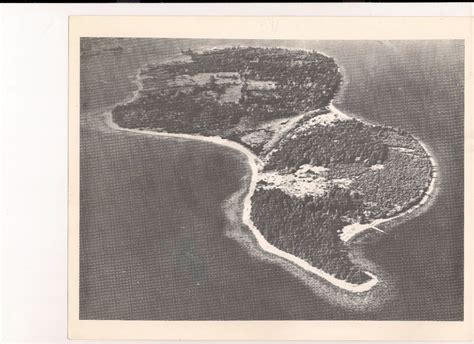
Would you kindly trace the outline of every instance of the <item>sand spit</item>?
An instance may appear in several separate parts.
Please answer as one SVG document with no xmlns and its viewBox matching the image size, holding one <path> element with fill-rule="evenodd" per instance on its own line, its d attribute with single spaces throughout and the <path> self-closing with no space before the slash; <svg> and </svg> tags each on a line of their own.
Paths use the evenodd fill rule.
<svg viewBox="0 0 474 344">
<path fill-rule="evenodd" d="M 340 237 L 342 241 L 347 242 L 359 235 L 370 229 L 372 229 L 387 234 L 382 230 L 376 227 L 380 225 L 403 217 L 403 220 L 407 220 L 415 211 L 428 202 L 433 200 L 436 192 L 435 186 L 439 179 L 437 168 L 438 165 L 429 147 L 419 139 L 415 138 L 423 148 L 430 160 L 432 171 L 430 184 L 422 197 L 418 203 L 396 215 L 388 218 L 380 218 L 365 224 L 355 223 L 345 226 L 342 230 Z M 329 109 L 333 112 L 344 116 L 348 116 L 338 109 L 331 102 Z M 356 119 L 367 125 L 373 126 L 374 124 L 358 118 Z M 383 165 L 375 165 L 371 168 L 379 169 L 383 168 Z M 427 206 L 424 210 L 425 212 L 428 208 Z"/>
<path fill-rule="evenodd" d="M 243 199 L 242 223 L 247 226 L 255 239 L 262 250 L 285 260 L 308 272 L 318 276 L 331 284 L 351 293 L 360 293 L 367 292 L 379 283 L 379 279 L 375 275 L 367 271 L 363 271 L 372 278 L 365 283 L 359 284 L 352 284 L 344 280 L 339 279 L 332 275 L 311 265 L 307 262 L 293 255 L 278 249 L 267 241 L 253 223 L 251 219 L 251 199 L 256 189 L 257 182 L 259 178 L 259 173 L 264 164 L 253 152 L 236 142 L 224 139 L 218 136 L 209 137 L 198 135 L 166 133 L 147 130 L 123 128 L 117 125 L 113 120 L 111 110 L 103 114 L 106 123 L 111 129 L 124 131 L 142 135 L 151 135 L 202 141 L 217 144 L 231 148 L 245 155 L 251 170 L 251 174 L 247 193 Z M 344 227 L 340 238 L 344 241 L 348 241 L 357 235 L 380 224 L 411 213 L 429 200 L 433 194 L 436 177 L 436 172 L 434 172 L 432 178 L 431 183 L 422 200 L 415 206 L 391 218 L 383 219 L 377 219 L 371 223 L 367 224 L 354 224 Z M 332 101 L 328 107 L 330 113 L 320 121 L 312 124 L 328 125 L 334 121 L 343 120 L 347 120 L 352 118 L 335 107 Z M 137 90 L 133 92 L 133 97 L 121 104 L 126 104 L 132 102 L 140 97 L 140 93 L 143 89 L 143 81 L 142 70 L 139 69 L 133 82 L 137 86 Z M 436 164 L 432 154 L 428 149 L 426 145 L 419 141 L 431 159 L 433 170 L 435 170 Z M 294 127 L 299 120 L 303 118 L 304 114 L 290 119 L 290 123 L 289 128 Z M 360 120 L 367 124 L 374 125 L 362 120 Z M 280 138 L 284 135 L 275 134 Z M 273 146 L 265 147 L 268 149 Z"/>
<path fill-rule="evenodd" d="M 181 138 L 209 142 L 225 146 L 243 153 L 246 157 L 251 169 L 251 177 L 249 191 L 244 199 L 244 206 L 242 216 L 242 223 L 247 226 L 257 240 L 260 247 L 265 251 L 285 259 L 305 270 L 314 274 L 324 279 L 334 285 L 345 290 L 356 293 L 364 292 L 369 290 L 377 284 L 378 280 L 376 276 L 366 271 L 367 274 L 372 278 L 367 282 L 360 284 L 353 284 L 337 278 L 330 274 L 324 271 L 314 267 L 302 259 L 281 250 L 270 244 L 263 236 L 253 223 L 251 219 L 251 199 L 255 191 L 258 178 L 259 166 L 260 164 L 258 157 L 249 150 L 241 145 L 233 141 L 227 140 L 217 136 L 213 137 L 208 137 L 196 135 L 184 134 L 162 133 L 149 130 L 130 129 L 120 127 L 113 121 L 111 111 L 104 114 L 107 125 L 113 129 L 144 135 L 151 135 L 165 137 Z"/>
</svg>

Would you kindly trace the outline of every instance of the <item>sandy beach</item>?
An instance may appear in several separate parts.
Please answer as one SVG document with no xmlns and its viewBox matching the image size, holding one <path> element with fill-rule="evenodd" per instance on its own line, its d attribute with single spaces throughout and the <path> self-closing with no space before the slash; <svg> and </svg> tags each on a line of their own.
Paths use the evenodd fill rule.
<svg viewBox="0 0 474 344">
<path fill-rule="evenodd" d="M 261 249 L 269 253 L 276 255 L 285 259 L 305 270 L 318 276 L 338 287 L 348 291 L 358 293 L 368 291 L 377 284 L 378 280 L 376 276 L 369 272 L 365 271 L 372 279 L 362 284 L 351 284 L 344 280 L 339 279 L 328 273 L 311 265 L 302 259 L 283 251 L 270 244 L 263 236 L 253 223 L 250 216 L 251 212 L 251 199 L 255 191 L 258 178 L 258 167 L 257 162 L 260 160 L 250 150 L 235 142 L 218 137 L 206 137 L 197 135 L 183 134 L 162 133 L 148 130 L 143 130 L 122 128 L 112 121 L 112 112 L 106 112 L 104 115 L 107 125 L 113 129 L 145 135 L 154 135 L 164 137 L 169 137 L 196 140 L 222 145 L 238 151 L 245 155 L 252 171 L 249 190 L 244 200 L 242 218 L 242 223 L 247 226 L 255 237 Z"/>
<path fill-rule="evenodd" d="M 463 87 L 465 78 L 464 45 L 458 41 L 275 41 L 123 38 L 121 53 L 108 53 L 81 59 L 80 124 L 81 227 L 81 314 L 85 319 L 168 320 L 310 320 L 430 321 L 463 321 L 465 225 L 463 221 L 464 159 L 463 121 L 465 109 Z M 278 46 L 313 50 L 334 58 L 344 78 L 333 104 L 338 110 L 363 122 L 405 130 L 427 145 L 426 150 L 436 163 L 435 180 L 424 203 L 416 207 L 431 184 L 430 161 L 419 144 L 414 141 L 410 144 L 423 161 L 415 162 L 425 173 L 416 193 L 406 189 L 414 198 L 407 207 L 397 207 L 397 213 L 386 206 L 384 213 L 396 218 L 374 225 L 387 234 L 368 227 L 352 236 L 346 244 L 350 259 L 359 269 L 368 271 L 377 277 L 377 284 L 368 291 L 356 293 L 342 288 L 282 257 L 263 249 L 253 231 L 243 224 L 244 199 L 249 195 L 252 176 L 251 166 L 241 152 L 212 142 L 200 142 L 198 137 L 184 138 L 159 136 L 120 131 L 106 124 L 104 114 L 135 96 L 141 98 L 154 83 L 146 79 L 148 62 L 157 65 L 175 58 L 188 48 L 223 45 Z M 256 216 L 259 205 L 253 201 L 252 220 L 267 238 Z M 145 90 L 136 92 L 140 85 L 133 82 L 140 67 Z M 109 45 L 109 38 L 84 38 L 99 46 Z M 382 162 L 384 170 L 373 172 L 389 176 L 387 162 Z M 332 176 L 329 171 L 314 175 L 317 180 Z M 284 120 L 267 127 L 274 132 Z M 391 147 L 389 153 L 411 152 Z M 129 299 L 135 300 L 137 307 L 129 307 Z M 150 131 L 162 131 L 149 125 Z M 258 183 L 258 190 L 266 185 Z"/>
<path fill-rule="evenodd" d="M 373 288 L 380 280 L 372 273 L 368 271 L 364 271 L 371 279 L 364 283 L 360 284 L 355 284 L 349 283 L 313 266 L 302 259 L 279 249 L 268 242 L 256 227 L 251 219 L 251 200 L 256 188 L 259 173 L 264 163 L 252 152 L 243 146 L 233 141 L 227 140 L 218 136 L 208 137 L 197 135 L 156 132 L 151 130 L 129 129 L 118 126 L 113 120 L 111 111 L 103 114 L 107 125 L 112 129 L 136 133 L 143 135 L 154 135 L 164 137 L 169 137 L 208 142 L 228 147 L 244 154 L 251 169 L 251 176 L 248 188 L 248 192 L 245 197 L 243 202 L 242 223 L 246 225 L 258 243 L 259 247 L 264 251 L 282 258 L 296 265 L 300 268 L 321 278 L 335 286 L 344 290 L 354 293 L 359 293 L 366 292 Z M 370 229 L 380 230 L 374 227 L 386 222 L 412 214 L 414 210 L 420 207 L 431 199 L 435 190 L 436 171 L 434 172 L 428 189 L 419 203 L 395 216 L 388 218 L 377 219 L 370 223 L 366 224 L 359 224 L 357 223 L 344 227 L 340 236 L 341 240 L 345 242 L 349 241 L 358 235 Z M 137 86 L 137 90 L 133 92 L 133 96 L 128 100 L 122 103 L 130 103 L 137 99 L 140 95 L 140 91 L 143 90 L 143 78 L 140 68 L 136 74 L 133 83 Z M 344 119 L 355 118 L 346 114 L 335 107 L 332 101 L 327 108 L 338 117 Z M 426 145 L 419 141 L 429 156 L 434 170 L 436 166 L 436 162 Z M 303 118 L 303 114 L 292 118 L 294 124 Z M 358 118 L 362 122 L 369 125 L 374 125 Z"/>
<path fill-rule="evenodd" d="M 423 197 L 413 206 L 389 218 L 380 218 L 365 224 L 355 223 L 344 227 L 340 236 L 341 240 L 347 242 L 370 229 L 376 230 L 386 234 L 385 232 L 376 227 L 380 225 L 394 220 L 403 218 L 403 221 L 407 220 L 416 210 L 431 200 L 433 200 L 436 192 L 435 186 L 439 181 L 439 177 L 437 169 L 438 164 L 432 152 L 428 146 L 419 139 L 415 138 L 425 151 L 429 157 L 432 169 L 432 174 L 430 184 L 424 192 Z M 335 107 L 332 101 L 328 108 L 333 112 L 342 116 L 354 118 L 368 125 L 376 125 L 357 117 L 351 117 Z M 424 210 L 429 209 L 426 206 Z"/>
</svg>

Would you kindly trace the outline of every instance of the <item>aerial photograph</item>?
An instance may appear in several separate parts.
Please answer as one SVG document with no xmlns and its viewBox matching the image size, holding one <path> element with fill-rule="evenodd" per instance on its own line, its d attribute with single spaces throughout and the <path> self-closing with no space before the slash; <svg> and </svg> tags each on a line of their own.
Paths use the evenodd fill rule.
<svg viewBox="0 0 474 344">
<path fill-rule="evenodd" d="M 80 43 L 80 137 L 79 316 L 81 320 L 331 320 L 462 321 L 464 298 L 464 42 L 460 40 L 254 40 L 82 37 Z"/>
</svg>

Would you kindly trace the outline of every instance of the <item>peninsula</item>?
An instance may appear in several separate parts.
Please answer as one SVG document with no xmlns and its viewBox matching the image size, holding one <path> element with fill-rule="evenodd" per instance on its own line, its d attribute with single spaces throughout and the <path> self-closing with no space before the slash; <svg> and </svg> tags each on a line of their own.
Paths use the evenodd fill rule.
<svg viewBox="0 0 474 344">
<path fill-rule="evenodd" d="M 169 63 L 147 65 L 139 70 L 135 81 L 138 87 L 132 100 L 116 106 L 112 111 L 113 122 L 123 129 L 166 134 L 183 134 L 190 137 L 216 139 L 221 143 L 230 142 L 229 146 L 243 151 L 249 159 L 253 174 L 243 214 L 243 221 L 252 231 L 261 247 L 286 259 L 344 289 L 355 292 L 365 292 L 377 284 L 377 277 L 358 266 L 350 258 L 348 241 L 355 235 L 377 223 L 397 216 L 420 204 L 433 185 L 434 165 L 424 146 L 406 131 L 380 125 L 372 125 L 350 117 L 337 110 L 331 103 L 342 82 L 342 75 L 334 59 L 314 51 L 277 48 L 233 47 L 201 51 L 183 51 L 183 58 Z"/>
</svg>

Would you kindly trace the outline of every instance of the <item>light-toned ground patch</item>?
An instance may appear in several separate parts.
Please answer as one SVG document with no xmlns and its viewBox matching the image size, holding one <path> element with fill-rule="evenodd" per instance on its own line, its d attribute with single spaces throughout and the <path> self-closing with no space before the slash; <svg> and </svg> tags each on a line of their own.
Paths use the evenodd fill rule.
<svg viewBox="0 0 474 344">
<path fill-rule="evenodd" d="M 241 94 L 242 84 L 236 84 L 238 85 L 233 85 L 226 87 L 225 93 L 221 95 L 219 99 L 219 102 L 224 103 L 229 103 L 233 102 L 234 103 L 238 103 L 241 97 Z"/>
<path fill-rule="evenodd" d="M 316 115 L 308 120 L 301 123 L 299 127 L 295 129 L 295 133 L 303 132 L 309 129 L 314 126 L 319 125 L 325 126 L 333 124 L 337 122 L 352 119 L 346 115 L 340 113 L 330 112 L 325 114 Z"/>
<path fill-rule="evenodd" d="M 291 130 L 295 128 L 299 122 L 301 120 L 310 113 L 315 111 L 311 111 L 289 118 L 279 119 L 268 122 L 260 127 L 267 128 L 271 131 L 275 133 L 271 139 L 264 145 L 263 150 L 265 152 L 269 152 L 265 158 L 267 161 L 273 153 L 279 149 L 276 146 L 284 136 L 288 134 Z"/>
<path fill-rule="evenodd" d="M 303 164 L 305 165 L 301 165 L 299 169 L 296 172 L 297 175 L 307 175 L 313 173 L 311 174 L 319 175 L 324 174 L 322 173 L 327 172 L 330 170 L 328 168 L 321 166 L 315 166 L 308 164 Z"/>
<path fill-rule="evenodd" d="M 176 76 L 175 78 L 167 81 L 168 86 L 173 87 L 188 88 L 192 88 L 196 86 L 203 86 L 211 83 L 211 80 L 214 79 L 214 82 L 218 85 L 226 85 L 224 93 L 219 96 L 217 100 L 221 103 L 238 103 L 241 97 L 241 91 L 243 84 L 239 74 L 235 72 L 221 72 L 219 73 L 199 73 L 192 75 L 185 74 Z"/>
<path fill-rule="evenodd" d="M 385 168 L 385 166 L 381 164 L 377 164 L 373 165 L 369 168 L 372 170 L 381 170 Z"/>
<path fill-rule="evenodd" d="M 167 83 L 170 87 L 190 86 L 194 86 L 197 85 L 197 84 L 193 78 L 189 75 L 179 75 L 172 79 L 168 80 Z"/>
<path fill-rule="evenodd" d="M 389 149 L 401 152 L 410 154 L 414 154 L 416 150 L 402 147 L 395 147 L 391 146 L 393 147 L 389 147 Z"/>
<path fill-rule="evenodd" d="M 277 172 L 266 172 L 259 175 L 259 181 L 264 181 L 266 185 L 258 184 L 263 189 L 279 189 L 290 196 L 294 196 L 301 198 L 307 195 L 314 196 L 323 195 L 328 189 L 329 185 L 327 179 L 323 177 L 302 177 L 295 174 L 281 174 Z"/>
<path fill-rule="evenodd" d="M 301 198 L 307 196 L 320 196 L 325 194 L 333 184 L 346 185 L 351 182 L 349 179 L 331 180 L 327 179 L 326 175 L 328 168 L 306 164 L 300 167 L 295 173 L 286 174 L 275 171 L 265 172 L 259 173 L 258 177 L 258 181 L 265 182 L 258 185 L 263 189 L 273 189 L 277 188 L 289 195 Z"/>
<path fill-rule="evenodd" d="M 337 178 L 339 179 L 334 179 L 333 178 L 332 183 L 344 188 L 350 188 L 348 187 L 352 184 L 352 180 L 348 178 Z"/>
<path fill-rule="evenodd" d="M 351 224 L 344 227 L 343 228 L 339 236 L 342 241 L 346 242 L 356 235 L 365 231 L 368 229 L 372 228 L 372 227 L 377 224 L 374 222 L 363 224 L 356 222 Z"/>
<path fill-rule="evenodd" d="M 211 82 L 211 78 L 214 78 L 216 84 L 237 85 L 243 84 L 238 73 L 228 72 L 221 72 L 219 73 L 198 73 L 192 76 L 187 74 L 179 75 L 172 79 L 168 81 L 169 86 L 197 86 L 195 85 L 201 86 L 205 85 Z"/>
<path fill-rule="evenodd" d="M 241 137 L 242 142 L 243 142 L 252 147 L 256 147 L 267 141 L 271 138 L 272 133 L 266 130 L 262 129 L 260 129 L 252 132 Z"/>
<path fill-rule="evenodd" d="M 250 80 L 246 80 L 247 88 L 249 90 L 255 90 L 259 91 L 272 90 L 276 89 L 276 83 L 272 81 L 262 81 Z"/>
</svg>

